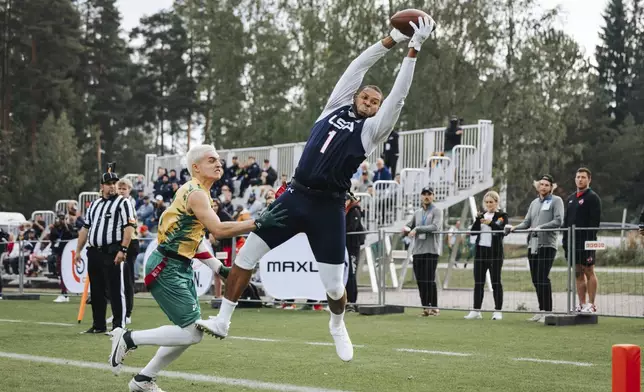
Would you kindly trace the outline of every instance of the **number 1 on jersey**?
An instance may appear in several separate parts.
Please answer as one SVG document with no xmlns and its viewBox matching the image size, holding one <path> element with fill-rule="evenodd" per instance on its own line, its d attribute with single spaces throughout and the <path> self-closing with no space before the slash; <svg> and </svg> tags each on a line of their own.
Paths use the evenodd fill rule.
<svg viewBox="0 0 644 392">
<path fill-rule="evenodd" d="M 326 140 L 320 151 L 321 153 L 325 153 L 325 152 L 334 136 L 337 134 L 337 131 L 333 130 L 331 131 L 330 131 Z"/>
</svg>

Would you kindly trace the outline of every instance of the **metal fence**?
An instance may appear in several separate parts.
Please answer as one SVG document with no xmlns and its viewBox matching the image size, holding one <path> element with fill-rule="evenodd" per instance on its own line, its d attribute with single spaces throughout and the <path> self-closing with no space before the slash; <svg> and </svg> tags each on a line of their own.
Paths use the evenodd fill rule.
<svg viewBox="0 0 644 392">
<path fill-rule="evenodd" d="M 593 256 L 594 270 L 598 284 L 593 303 L 599 316 L 642 317 L 644 313 L 644 237 L 634 229 L 600 229 L 597 241 L 585 242 L 586 249 L 578 251 L 564 250 L 562 244 L 564 236 L 569 236 L 571 244 L 580 233 L 590 229 L 571 228 L 539 231 L 540 235 L 549 232 L 557 233 L 557 249 L 530 254 L 528 246 L 531 231 L 518 231 L 503 237 L 503 256 L 486 260 L 482 257 L 476 257 L 475 231 L 444 231 L 435 233 L 442 236 L 443 251 L 437 262 L 435 274 L 426 275 L 422 265 L 428 260 L 418 259 L 415 263 L 412 255 L 413 243 L 406 243 L 401 233 L 381 230 L 380 240 L 384 245 L 385 254 L 375 274 L 380 277 L 377 293 L 366 293 L 367 300 L 379 296 L 379 303 L 422 308 L 421 294 L 437 289 L 437 297 L 429 308 L 463 310 L 463 316 L 468 315 L 468 311 L 480 310 L 483 317 L 491 317 L 496 308 L 504 312 L 549 313 L 570 314 L 581 311 L 577 285 L 585 287 L 588 293 L 584 302 L 588 306 L 594 285 L 593 278 L 581 272 L 577 275 L 578 265 L 586 263 L 588 257 Z M 426 276 L 433 276 L 435 280 L 429 281 Z"/>
<path fill-rule="evenodd" d="M 491 317 L 493 311 L 510 312 L 572 314 L 579 311 L 578 283 L 592 294 L 595 282 L 583 273 L 576 273 L 591 255 L 598 284 L 594 300 L 588 297 L 582 302 L 595 304 L 597 315 L 624 317 L 644 317 L 644 237 L 632 228 L 593 229 L 598 231 L 596 241 L 584 242 L 584 248 L 574 252 L 570 246 L 566 251 L 562 246 L 564 236 L 571 245 L 590 229 L 572 227 L 568 229 L 530 230 L 503 233 L 503 256 L 493 255 L 485 259 L 476 253 L 475 235 L 482 233 L 464 230 L 436 232 L 441 236 L 442 252 L 436 261 L 435 275 L 426 275 L 427 269 L 422 268 L 426 260 L 414 259 L 411 253 L 414 243 L 401 233 L 384 230 L 347 234 L 376 237 L 360 247 L 355 270 L 359 289 L 357 304 L 389 304 L 415 308 L 431 308 L 461 310 L 465 317 L 471 310 L 480 310 L 482 317 Z M 12 253 L 13 258 L 3 253 L 0 274 L 5 283 L 6 291 L 27 291 L 53 295 L 59 292 L 38 289 L 52 283 L 60 270 L 49 261 L 40 263 L 44 273 L 37 276 L 27 276 L 33 268 L 34 253 L 25 250 L 26 240 L 15 242 L 19 250 Z M 527 247 L 535 232 L 538 236 L 551 234 L 556 235 L 556 249 L 532 253 Z M 421 304 L 421 294 L 427 296 L 435 287 L 436 294 L 429 306 Z M 234 262 L 237 249 L 233 247 L 229 258 Z M 71 257 L 64 256 L 61 261 L 71 263 Z M 306 303 L 301 299 L 294 299 L 290 303 Z M 229 255 L 217 254 L 222 259 Z M 270 298 L 263 301 L 273 302 Z"/>
</svg>

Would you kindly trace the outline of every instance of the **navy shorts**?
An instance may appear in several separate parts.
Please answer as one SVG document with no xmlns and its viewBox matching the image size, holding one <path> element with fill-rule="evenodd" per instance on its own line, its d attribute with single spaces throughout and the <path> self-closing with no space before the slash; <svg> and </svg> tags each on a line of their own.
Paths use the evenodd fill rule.
<svg viewBox="0 0 644 392">
<path fill-rule="evenodd" d="M 339 198 L 333 198 L 328 196 L 312 194 L 290 187 L 274 202 L 287 211 L 287 218 L 282 222 L 287 226 L 282 228 L 272 227 L 260 229 L 254 232 L 272 249 L 280 245 L 299 233 L 303 233 L 307 235 L 310 246 L 317 262 L 329 264 L 343 264 L 345 260 L 346 240 L 345 199 Z"/>
</svg>

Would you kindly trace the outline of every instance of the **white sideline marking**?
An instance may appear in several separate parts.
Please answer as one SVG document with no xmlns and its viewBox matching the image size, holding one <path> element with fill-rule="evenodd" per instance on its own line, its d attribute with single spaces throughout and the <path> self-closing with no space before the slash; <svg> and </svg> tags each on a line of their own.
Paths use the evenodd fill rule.
<svg viewBox="0 0 644 392">
<path fill-rule="evenodd" d="M 593 366 L 593 364 L 592 363 L 582 362 L 566 361 L 560 360 L 547 360 L 531 358 L 513 358 L 513 360 L 518 361 L 525 361 L 542 363 L 561 364 L 578 366 L 587 367 Z"/>
<path fill-rule="evenodd" d="M 2 319 L 0 319 L 0 322 L 19 323 L 26 323 L 43 325 L 60 326 L 74 326 L 74 324 L 68 323 L 45 322 L 26 321 L 22 320 Z"/>
<path fill-rule="evenodd" d="M 470 356 L 473 354 L 453 352 L 443 351 L 425 350 L 417 349 L 399 348 L 394 350 L 401 352 L 419 353 L 432 354 L 441 355 L 454 356 L 458 356 L 465 357 Z"/>
<path fill-rule="evenodd" d="M 251 337 L 237 336 L 229 336 L 228 338 L 232 339 L 243 340 L 253 341 L 268 342 L 279 342 L 282 341 L 278 339 L 262 338 Z"/>
<path fill-rule="evenodd" d="M 335 344 L 334 343 L 324 342 L 304 342 L 304 344 L 316 346 L 335 346 Z M 353 347 L 356 348 L 363 348 L 366 346 L 364 345 L 355 345 L 354 343 Z"/>
<path fill-rule="evenodd" d="M 300 386 L 288 384 L 282 384 L 242 379 L 230 378 L 191 373 L 168 371 L 162 371 L 158 374 L 164 377 L 181 379 L 189 381 L 194 381 L 243 387 L 255 389 L 300 392 L 342 392 L 344 391 L 310 387 Z M 108 364 L 71 360 L 59 358 L 46 357 L 4 352 L 0 352 L 0 357 L 36 362 L 75 367 L 111 371 L 112 367 Z M 123 366 L 120 370 L 132 373 L 136 373 L 141 369 L 127 366 Z"/>
</svg>

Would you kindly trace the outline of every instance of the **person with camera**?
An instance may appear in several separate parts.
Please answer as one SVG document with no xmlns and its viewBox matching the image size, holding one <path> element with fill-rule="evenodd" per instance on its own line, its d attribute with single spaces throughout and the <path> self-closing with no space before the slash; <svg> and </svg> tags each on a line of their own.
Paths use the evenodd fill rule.
<svg viewBox="0 0 644 392">
<path fill-rule="evenodd" d="M 484 288 L 487 272 L 490 271 L 495 309 L 492 316 L 492 320 L 502 320 L 503 292 L 501 273 L 504 257 L 503 241 L 504 237 L 504 229 L 508 221 L 508 214 L 499 210 L 500 195 L 496 192 L 491 190 L 483 197 L 485 212 L 478 212 L 471 229 L 476 237 L 476 245 L 473 271 L 475 283 L 474 288 L 474 308 L 464 319 L 482 319 L 481 311 L 484 294 Z"/>
<path fill-rule="evenodd" d="M 108 164 L 107 172 L 102 175 L 100 188 L 101 192 L 101 197 L 93 201 L 86 212 L 85 223 L 79 234 L 75 257 L 75 264 L 81 264 L 81 252 L 87 242 L 87 264 L 91 293 L 98 293 L 93 295 L 91 303 L 93 318 L 93 325 L 84 333 L 107 333 L 106 320 L 106 311 L 107 305 L 106 296 L 100 294 L 108 292 L 110 300 L 113 318 L 112 323 L 113 329 L 125 327 L 126 322 L 125 317 L 127 308 L 126 303 L 125 288 L 122 283 L 125 279 L 124 264 L 136 222 L 133 207 L 128 200 L 117 194 L 116 189 L 116 184 L 119 180 L 117 174 L 113 172 L 114 164 Z"/>
<path fill-rule="evenodd" d="M 437 296 L 436 275 L 438 259 L 442 252 L 441 234 L 435 233 L 442 229 L 443 212 L 433 204 L 434 198 L 433 187 L 424 187 L 421 191 L 421 208 L 416 210 L 411 220 L 403 229 L 403 234 L 415 239 L 412 251 L 413 257 L 413 267 L 423 310 L 420 316 L 439 316 Z"/>
<path fill-rule="evenodd" d="M 529 234 L 528 259 L 532 281 L 536 291 L 540 312 L 552 313 L 552 291 L 549 276 L 557 250 L 557 231 L 540 231 L 540 229 L 555 229 L 560 228 L 563 222 L 564 210 L 563 200 L 558 196 L 552 194 L 557 187 L 551 175 L 545 173 L 538 182 L 536 180 L 534 184 L 538 191 L 538 197 L 533 200 L 529 207 L 524 220 L 517 226 L 510 228 L 511 232 L 528 229 L 532 230 Z M 528 321 L 544 322 L 546 314 L 537 313 Z"/>
<path fill-rule="evenodd" d="M 644 235 L 644 209 L 643 209 L 640 216 L 639 223 L 639 232 L 643 237 Z"/>
</svg>

